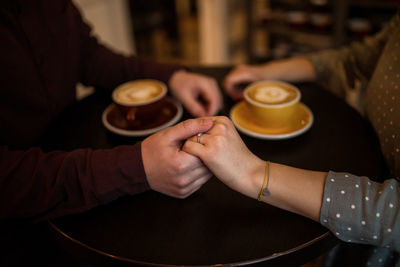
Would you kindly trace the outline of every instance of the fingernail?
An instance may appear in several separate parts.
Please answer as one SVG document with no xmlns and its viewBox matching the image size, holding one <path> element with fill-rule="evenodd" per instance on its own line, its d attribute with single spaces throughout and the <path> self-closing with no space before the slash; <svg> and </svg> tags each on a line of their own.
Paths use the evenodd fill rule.
<svg viewBox="0 0 400 267">
<path fill-rule="evenodd" d="M 183 121 L 183 124 L 185 127 L 190 125 L 192 122 L 192 120 L 190 119 Z"/>
<path fill-rule="evenodd" d="M 201 124 L 204 125 L 209 125 L 210 123 L 213 124 L 214 122 L 212 119 L 208 118 L 202 118 L 201 120 Z"/>
</svg>

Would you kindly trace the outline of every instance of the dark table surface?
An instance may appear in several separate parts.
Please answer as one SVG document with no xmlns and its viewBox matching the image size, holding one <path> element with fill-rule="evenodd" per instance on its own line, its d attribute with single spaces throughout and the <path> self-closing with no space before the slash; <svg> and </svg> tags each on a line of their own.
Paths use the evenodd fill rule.
<svg viewBox="0 0 400 267">
<path fill-rule="evenodd" d="M 329 231 L 317 223 L 305 218 L 248 198 L 229 189 L 214 177 L 198 191 L 183 201 L 151 191 L 138 195 L 125 197 L 82 214 L 63 217 L 49 221 L 58 242 L 70 253 L 82 260 L 98 265 L 117 264 L 126 265 L 137 264 L 162 266 L 169 265 L 232 265 L 259 264 L 263 266 L 280 264 L 289 265 L 297 265 L 302 264 L 318 256 L 339 242 Z M 284 140 L 262 140 L 242 135 L 243 140 L 252 151 L 261 158 L 301 168 L 325 171 L 331 170 L 348 172 L 371 177 L 378 177 L 384 169 L 377 139 L 369 124 L 355 111 L 339 98 L 313 84 L 298 84 L 302 94 L 302 100 L 313 112 L 314 122 L 310 130 L 299 136 Z M 62 115 L 52 126 L 43 140 L 42 146 L 46 150 L 58 149 L 69 150 L 84 147 L 108 149 L 119 145 L 136 143 L 144 138 L 118 136 L 110 132 L 102 125 L 101 118 L 102 112 L 111 102 L 111 95 L 95 94 L 78 103 Z M 230 68 L 196 68 L 195 70 L 215 77 L 220 81 Z M 228 115 L 233 102 L 225 96 L 225 105 L 220 115 Z M 185 112 L 182 120 L 191 117 Z"/>
</svg>

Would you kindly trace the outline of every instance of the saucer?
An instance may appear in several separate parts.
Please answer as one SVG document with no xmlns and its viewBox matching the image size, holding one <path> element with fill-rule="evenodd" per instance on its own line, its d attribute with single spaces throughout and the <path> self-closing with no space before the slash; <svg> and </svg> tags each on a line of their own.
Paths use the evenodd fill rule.
<svg viewBox="0 0 400 267">
<path fill-rule="evenodd" d="M 242 101 L 238 103 L 231 109 L 230 116 L 234 124 L 239 131 L 249 136 L 261 139 L 269 139 L 274 140 L 291 138 L 299 135 L 305 132 L 310 128 L 313 123 L 313 115 L 310 109 L 303 103 L 299 103 L 299 106 L 295 116 L 297 117 L 294 120 L 283 127 L 277 128 L 269 128 L 258 124 L 256 119 L 251 115 L 246 105 L 246 101 Z"/>
<path fill-rule="evenodd" d="M 167 104 L 162 110 L 159 115 L 151 124 L 145 125 L 140 129 L 136 129 L 128 128 L 126 124 L 122 115 L 117 107 L 114 103 L 109 105 L 104 111 L 102 115 L 102 121 L 104 126 L 113 133 L 125 136 L 130 136 L 134 137 L 141 136 L 146 136 L 159 131 L 163 129 L 173 125 L 179 121 L 183 113 L 183 109 L 181 104 L 176 100 L 172 98 L 167 97 L 166 99 Z"/>
</svg>

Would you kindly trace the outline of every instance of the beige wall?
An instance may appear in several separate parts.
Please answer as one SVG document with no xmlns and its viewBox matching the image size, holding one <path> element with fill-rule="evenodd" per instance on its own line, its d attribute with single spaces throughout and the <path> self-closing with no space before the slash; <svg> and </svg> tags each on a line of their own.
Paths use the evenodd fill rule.
<svg viewBox="0 0 400 267">
<path fill-rule="evenodd" d="M 92 26 L 94 35 L 104 44 L 114 51 L 127 55 L 131 54 L 135 54 L 135 49 L 130 14 L 127 0 L 73 0 L 73 1 L 81 12 L 86 22 Z M 80 83 L 77 87 L 77 98 L 82 99 L 93 92 L 93 88 L 83 86 Z"/>
<path fill-rule="evenodd" d="M 100 40 L 113 49 L 124 54 L 130 54 L 134 53 L 134 44 L 130 14 L 127 0 L 72 0 L 80 10 L 85 20 L 93 27 L 94 33 Z"/>
</svg>

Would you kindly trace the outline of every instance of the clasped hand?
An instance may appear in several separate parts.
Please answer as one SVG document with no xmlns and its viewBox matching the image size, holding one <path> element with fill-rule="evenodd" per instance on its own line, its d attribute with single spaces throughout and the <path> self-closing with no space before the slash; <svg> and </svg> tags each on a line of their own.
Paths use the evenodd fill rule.
<svg viewBox="0 0 400 267">
<path fill-rule="evenodd" d="M 254 188 L 258 187 L 259 177 L 263 175 L 265 163 L 251 152 L 243 142 L 229 118 L 220 116 L 221 117 L 206 117 L 187 120 L 147 138 L 142 142 L 142 155 L 144 167 L 149 185 L 154 190 L 178 198 L 184 198 L 196 191 L 214 175 L 224 183 L 233 189 L 253 198 L 257 196 L 258 192 L 254 192 Z M 197 133 L 204 133 L 198 143 Z"/>
<path fill-rule="evenodd" d="M 210 117 L 202 119 L 213 121 L 213 127 L 208 131 L 202 134 L 200 140 L 196 136 L 192 137 L 186 141 L 182 149 L 183 151 L 199 158 L 215 176 L 229 187 L 250 197 L 256 198 L 258 193 L 254 191 L 254 188 L 259 188 L 260 178 L 264 176 L 265 162 L 251 152 L 244 143 L 235 128 L 232 122 L 229 118 L 222 116 L 217 117 Z"/>
</svg>

